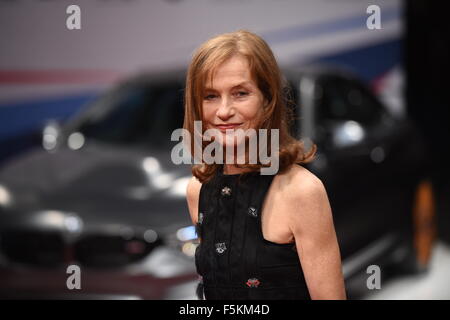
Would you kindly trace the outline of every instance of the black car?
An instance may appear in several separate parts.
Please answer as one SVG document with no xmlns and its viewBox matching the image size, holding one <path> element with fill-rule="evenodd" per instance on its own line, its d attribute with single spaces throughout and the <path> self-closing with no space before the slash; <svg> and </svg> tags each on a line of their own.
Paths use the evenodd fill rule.
<svg viewBox="0 0 450 320">
<path fill-rule="evenodd" d="M 64 124 L 51 122 L 43 130 L 42 145 L 4 165 L 0 172 L 0 295 L 4 297 L 28 297 L 174 299 L 195 298 L 194 288 L 197 278 L 193 260 L 197 239 L 189 217 L 185 196 L 186 185 L 191 176 L 190 165 L 175 165 L 171 160 L 171 149 L 179 141 L 171 141 L 171 133 L 182 125 L 184 115 L 183 102 L 184 72 L 142 74 L 117 85 Z M 426 268 L 433 240 L 433 214 L 432 191 L 427 179 L 426 149 L 422 138 L 408 119 L 394 117 L 364 84 L 347 73 L 323 68 L 284 73 L 292 88 L 292 97 L 297 104 L 292 132 L 307 142 L 311 140 L 318 145 L 317 160 L 305 166 L 318 176 L 326 186 L 332 208 L 343 261 L 344 276 L 349 285 L 372 264 L 391 265 L 413 270 Z M 70 265 L 79 266 L 82 275 L 81 289 L 69 289 Z M 357 280 L 358 284 L 365 286 L 365 280 Z"/>
</svg>

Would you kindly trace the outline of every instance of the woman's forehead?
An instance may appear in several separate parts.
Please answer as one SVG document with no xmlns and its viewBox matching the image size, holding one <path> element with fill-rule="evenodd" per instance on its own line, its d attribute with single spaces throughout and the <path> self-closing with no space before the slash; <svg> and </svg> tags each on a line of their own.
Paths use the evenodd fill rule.
<svg viewBox="0 0 450 320">
<path fill-rule="evenodd" d="M 248 62 L 244 57 L 234 57 L 229 59 L 212 70 L 208 72 L 204 86 L 205 89 L 215 89 L 219 87 L 235 87 L 241 85 L 255 85 Z"/>
</svg>

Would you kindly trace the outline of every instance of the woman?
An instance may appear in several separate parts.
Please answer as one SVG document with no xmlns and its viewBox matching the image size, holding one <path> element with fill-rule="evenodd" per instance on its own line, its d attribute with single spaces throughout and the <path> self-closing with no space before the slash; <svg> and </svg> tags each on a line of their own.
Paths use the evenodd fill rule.
<svg viewBox="0 0 450 320">
<path fill-rule="evenodd" d="M 309 153 L 304 152 L 302 142 L 293 138 L 289 133 L 292 114 L 287 105 L 286 93 L 280 70 L 272 52 L 265 41 L 258 36 L 245 30 L 235 32 L 219 35 L 205 42 L 196 52 L 189 67 L 186 84 L 184 128 L 192 135 L 204 135 L 194 130 L 194 121 L 201 121 L 203 130 L 217 129 L 221 136 L 219 140 L 223 148 L 235 149 L 248 141 L 235 136 L 236 129 L 278 129 L 279 150 L 269 150 L 277 153 L 279 169 L 275 175 L 261 175 L 261 168 L 266 167 L 261 161 L 250 163 L 247 151 L 244 165 L 234 162 L 193 165 L 193 176 L 187 187 L 187 201 L 192 221 L 195 225 L 201 242 L 196 251 L 196 268 L 202 280 L 198 292 L 200 298 L 213 299 L 346 299 L 339 249 L 329 201 L 322 181 L 301 165 L 312 161 L 316 150 L 315 144 Z M 202 141 L 202 149 L 207 145 L 207 141 Z M 194 151 L 194 141 L 189 147 Z"/>
</svg>

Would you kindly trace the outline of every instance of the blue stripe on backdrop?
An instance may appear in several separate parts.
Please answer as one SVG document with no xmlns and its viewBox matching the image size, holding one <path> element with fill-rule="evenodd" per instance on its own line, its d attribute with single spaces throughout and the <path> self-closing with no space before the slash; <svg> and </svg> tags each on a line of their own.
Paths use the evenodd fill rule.
<svg viewBox="0 0 450 320">
<path fill-rule="evenodd" d="M 357 30 L 366 28 L 366 21 L 369 15 L 365 14 L 366 15 L 357 15 L 327 22 L 323 22 L 306 25 L 298 25 L 277 30 L 266 32 L 262 34 L 263 38 L 271 45 L 292 41 L 303 40 L 309 38 L 316 38 L 322 35 L 328 35 L 349 30 Z M 383 8 L 381 12 L 381 19 L 383 24 L 402 19 L 401 18 L 402 12 L 400 7 L 396 7 L 392 8 Z"/>
<path fill-rule="evenodd" d="M 84 105 L 95 99 L 99 93 L 89 92 L 85 92 L 79 95 L 67 96 L 57 98 L 37 100 L 5 105 L 0 105 L 0 140 L 4 140 L 10 138 L 21 135 L 28 131 L 33 131 L 42 128 L 45 122 L 50 119 L 65 120 L 72 115 Z"/>
<path fill-rule="evenodd" d="M 393 39 L 395 40 L 388 41 L 378 44 L 363 47 L 349 51 L 344 51 L 340 53 L 336 53 L 331 55 L 326 55 L 313 60 L 314 63 L 323 63 L 335 65 L 351 69 L 358 76 L 368 83 L 374 81 L 378 77 L 403 62 L 403 41 L 400 39 Z"/>
</svg>

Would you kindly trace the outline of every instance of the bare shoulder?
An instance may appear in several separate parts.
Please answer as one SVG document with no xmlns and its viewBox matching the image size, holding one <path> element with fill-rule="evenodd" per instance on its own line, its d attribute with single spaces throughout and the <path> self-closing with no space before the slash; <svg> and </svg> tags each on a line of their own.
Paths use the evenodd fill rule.
<svg viewBox="0 0 450 320">
<path fill-rule="evenodd" d="M 304 167 L 296 164 L 294 164 L 286 171 L 279 175 L 278 184 L 279 187 L 285 196 L 290 198 L 293 200 L 301 198 L 319 193 L 325 192 L 325 188 L 321 180 L 314 174 L 310 171 Z"/>
<path fill-rule="evenodd" d="M 326 189 L 323 183 L 317 176 L 307 169 L 299 165 L 293 165 L 290 169 L 280 175 L 278 185 L 281 191 L 282 197 L 284 201 L 289 207 L 287 211 L 289 215 L 290 224 L 302 225 L 307 226 L 307 225 L 320 223 L 319 220 L 328 219 L 331 217 L 331 210 Z"/>
<path fill-rule="evenodd" d="M 192 176 L 189 181 L 187 185 L 187 189 L 186 192 L 188 199 L 189 197 L 198 196 L 201 188 L 202 184 L 195 176 Z"/>
<path fill-rule="evenodd" d="M 192 222 L 195 224 L 197 223 L 197 219 L 198 205 L 200 191 L 202 184 L 197 178 L 193 176 L 189 181 L 186 190 L 186 198 Z"/>
</svg>

